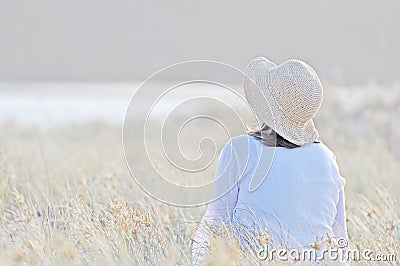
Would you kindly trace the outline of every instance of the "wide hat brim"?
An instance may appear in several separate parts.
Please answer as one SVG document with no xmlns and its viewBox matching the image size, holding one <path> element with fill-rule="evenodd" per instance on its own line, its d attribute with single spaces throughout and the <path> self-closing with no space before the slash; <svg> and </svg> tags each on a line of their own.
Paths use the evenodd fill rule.
<svg viewBox="0 0 400 266">
<path fill-rule="evenodd" d="M 264 123 L 270 127 L 281 136 L 292 143 L 302 146 L 312 143 L 318 139 L 319 135 L 312 119 L 311 119 L 304 123 L 300 123 L 289 120 L 280 109 L 273 96 L 270 89 L 261 84 L 268 84 L 269 72 L 272 68 L 279 67 L 275 64 L 264 57 L 258 57 L 252 60 L 251 60 L 245 71 L 246 77 L 245 76 L 244 88 L 245 96 L 248 102 L 260 123 Z"/>
</svg>

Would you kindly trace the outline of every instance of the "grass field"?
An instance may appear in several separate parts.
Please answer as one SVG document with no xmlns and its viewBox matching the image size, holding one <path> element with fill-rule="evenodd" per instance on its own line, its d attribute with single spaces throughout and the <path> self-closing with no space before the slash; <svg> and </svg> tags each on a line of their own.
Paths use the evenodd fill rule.
<svg viewBox="0 0 400 266">
<path fill-rule="evenodd" d="M 49 265 L 76 265 L 80 264 L 99 265 L 161 265 L 190 264 L 191 239 L 200 219 L 204 213 L 205 206 L 193 208 L 180 208 L 167 205 L 155 200 L 144 193 L 132 179 L 126 166 L 122 150 L 121 127 L 93 121 L 85 123 L 65 123 L 44 129 L 29 125 L 21 125 L 11 122 L 0 125 L 0 265 L 36 264 Z M 324 104 L 316 120 L 322 141 L 335 152 L 343 176 L 347 179 L 346 194 L 347 225 L 351 246 L 361 250 L 367 248 L 377 252 L 398 255 L 396 262 L 386 263 L 396 265 L 400 260 L 400 212 L 399 205 L 400 173 L 400 87 L 395 85 L 390 88 L 379 88 L 374 87 L 347 89 L 326 88 Z M 211 265 L 234 264 L 255 264 L 259 262 L 255 256 L 243 256 L 234 241 L 228 246 L 217 240 L 214 245 L 215 251 L 209 261 Z M 375 265 L 376 262 L 363 261 L 359 264 Z M 186 144 L 191 144 L 188 138 Z"/>
</svg>

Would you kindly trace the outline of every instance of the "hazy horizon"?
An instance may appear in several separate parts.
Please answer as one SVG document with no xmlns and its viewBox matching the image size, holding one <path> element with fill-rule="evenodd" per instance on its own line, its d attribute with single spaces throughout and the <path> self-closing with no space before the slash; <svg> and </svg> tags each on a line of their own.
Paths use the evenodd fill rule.
<svg viewBox="0 0 400 266">
<path fill-rule="evenodd" d="M 143 80 L 155 72 L 169 65 L 187 60 L 202 59 L 221 61 L 243 70 L 252 57 L 263 55 L 278 63 L 290 58 L 300 58 L 314 66 L 323 81 L 338 85 L 355 85 L 373 82 L 388 84 L 399 80 L 397 73 L 400 68 L 400 34 L 398 13 L 400 2 L 395 0 L 319 1 L 314 0 L 269 2 L 261 1 L 252 1 L 236 3 L 225 1 L 182 2 L 177 0 L 165 2 L 149 1 L 75 1 L 47 1 L 4 1 L 0 10 L 0 80 L 7 81 L 37 80 L 84 81 L 120 81 Z M 183 76 L 194 73 L 182 73 Z"/>
</svg>

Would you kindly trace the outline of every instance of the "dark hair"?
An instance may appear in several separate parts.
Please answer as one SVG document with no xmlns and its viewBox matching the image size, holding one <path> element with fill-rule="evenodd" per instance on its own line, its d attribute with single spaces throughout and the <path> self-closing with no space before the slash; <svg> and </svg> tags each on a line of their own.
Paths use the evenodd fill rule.
<svg viewBox="0 0 400 266">
<path fill-rule="evenodd" d="M 265 124 L 262 124 L 260 128 L 256 129 L 252 129 L 246 134 L 248 134 L 253 137 L 260 141 L 261 143 L 267 146 L 274 147 L 283 147 L 291 149 L 298 147 L 300 147 L 300 145 L 295 144 L 287 140 L 274 131 L 272 128 Z M 317 141 L 316 139 L 315 143 L 319 143 L 318 139 Z"/>
</svg>

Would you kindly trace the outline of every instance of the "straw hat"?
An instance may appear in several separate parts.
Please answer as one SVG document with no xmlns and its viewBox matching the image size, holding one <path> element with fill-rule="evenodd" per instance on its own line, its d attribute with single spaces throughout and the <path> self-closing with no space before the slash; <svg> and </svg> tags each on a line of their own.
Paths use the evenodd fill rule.
<svg viewBox="0 0 400 266">
<path fill-rule="evenodd" d="M 287 140 L 301 146 L 314 142 L 319 136 L 312 119 L 319 109 L 321 105 L 323 97 L 323 91 L 320 80 L 318 76 L 311 66 L 299 60 L 289 60 L 279 65 L 275 64 L 263 57 L 258 57 L 250 61 L 245 71 L 246 75 L 244 86 L 245 96 L 257 117 L 260 122 L 268 125 L 280 135 Z"/>
</svg>

